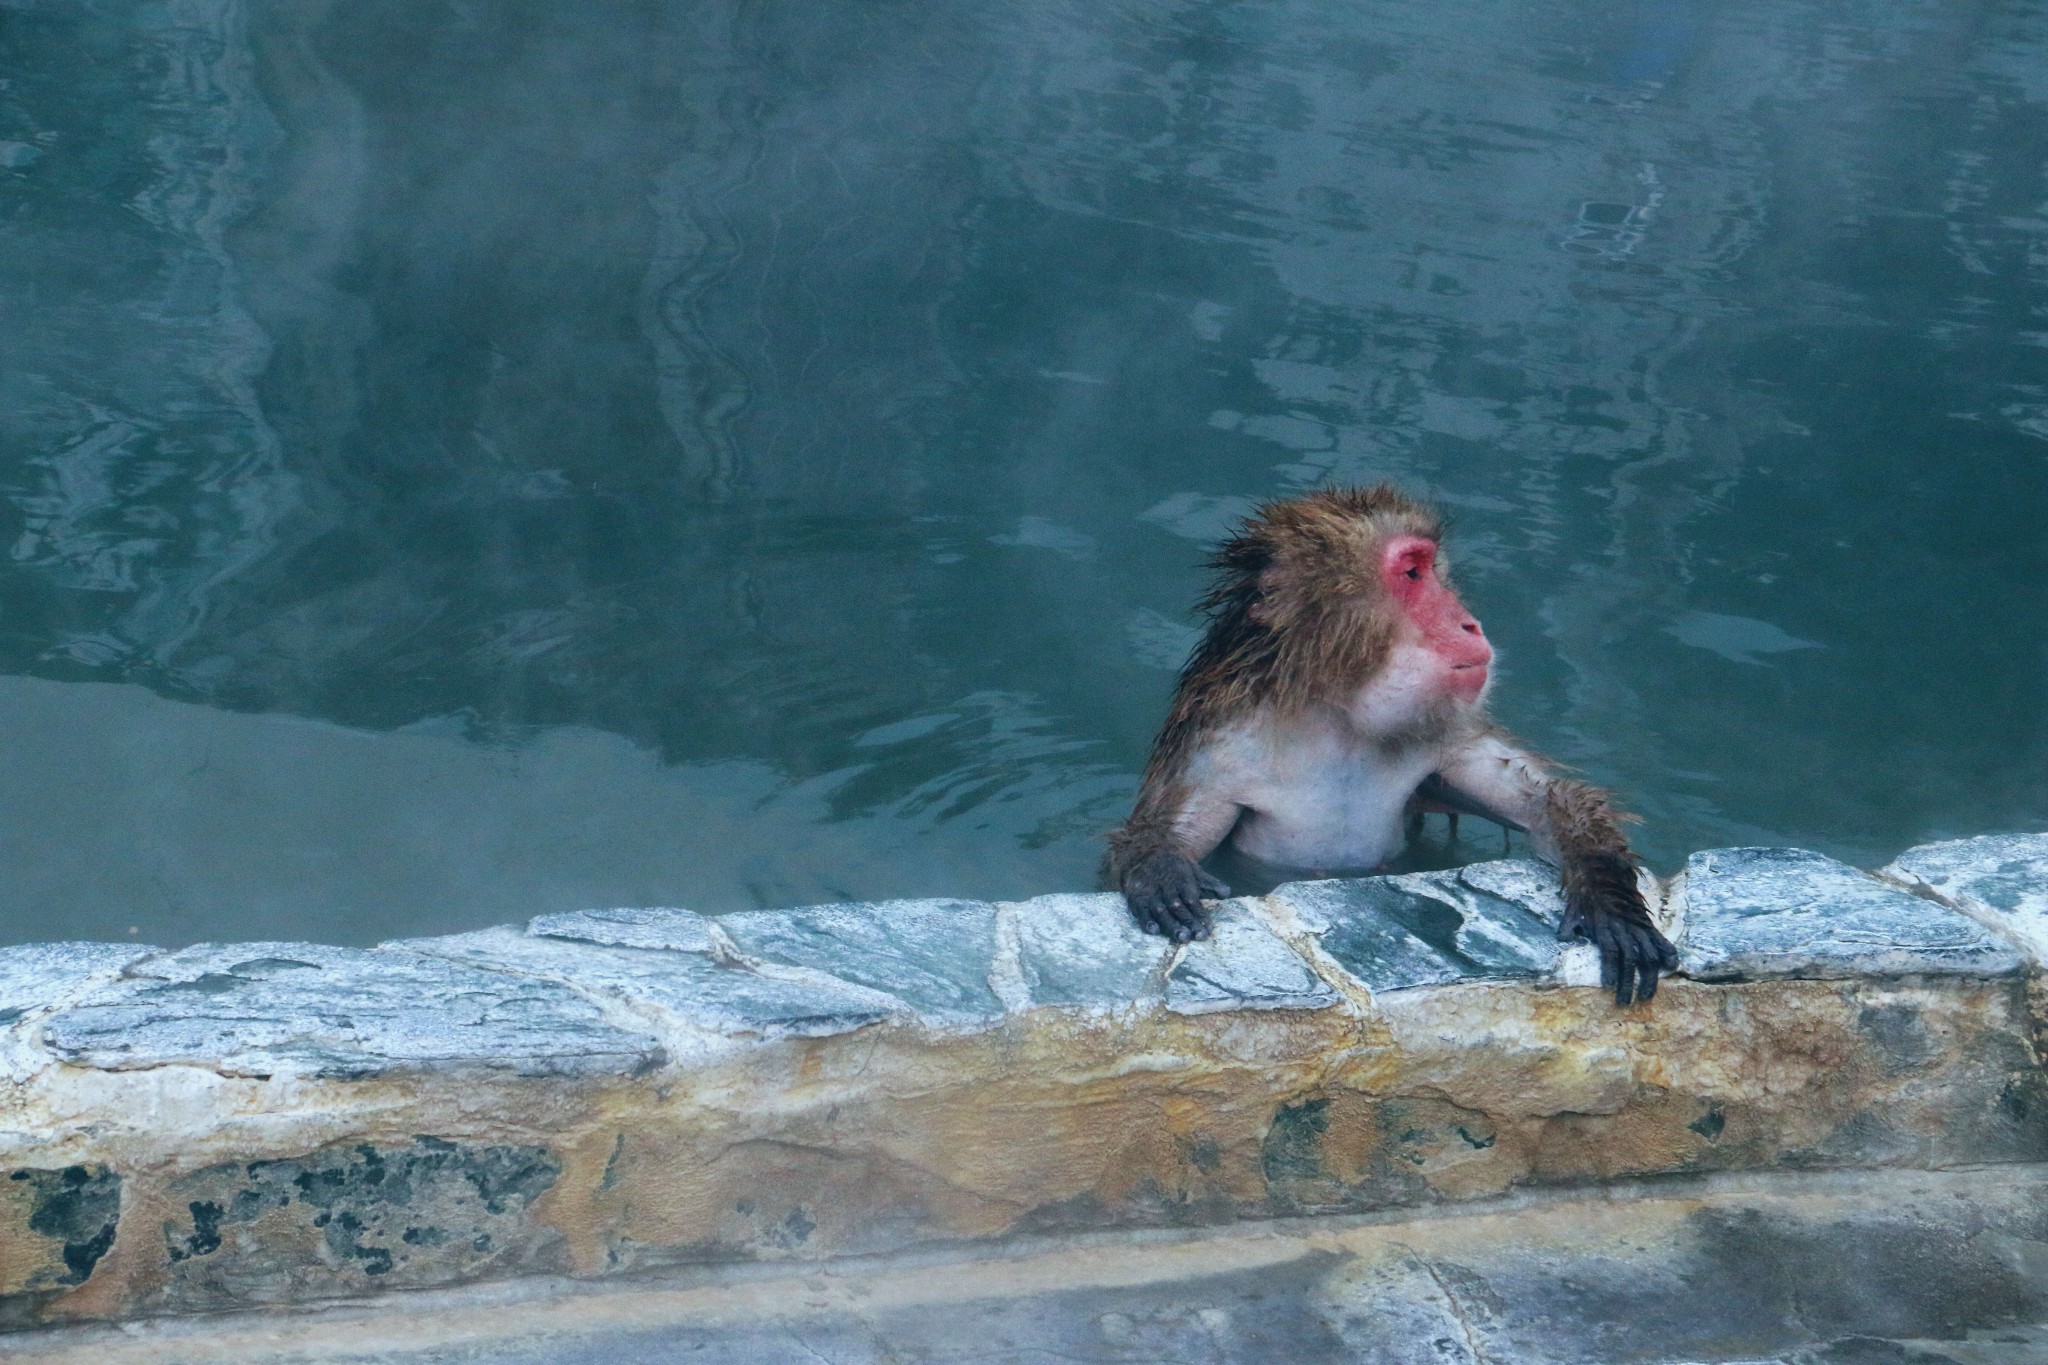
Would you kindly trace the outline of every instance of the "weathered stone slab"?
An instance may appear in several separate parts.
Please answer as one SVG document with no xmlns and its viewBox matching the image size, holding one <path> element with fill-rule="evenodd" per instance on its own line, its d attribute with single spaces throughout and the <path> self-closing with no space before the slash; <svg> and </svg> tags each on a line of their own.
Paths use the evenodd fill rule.
<svg viewBox="0 0 2048 1365">
<path fill-rule="evenodd" d="M 1975 918 L 2017 944 L 2037 963 L 2048 963 L 2048 834 L 1995 835 L 1923 845 L 1907 851 L 1879 874 L 1931 895 Z"/>
<path fill-rule="evenodd" d="M 162 951 L 152 946 L 73 941 L 0 947 L 0 1027 L 13 1022 L 29 1012 L 63 1003 L 94 984 L 111 980 L 127 965 Z"/>
<path fill-rule="evenodd" d="M 987 1024 L 1001 1018 L 1005 1007 L 988 983 L 997 953 L 996 912 L 993 904 L 963 900 L 933 899 L 827 905 L 785 910 L 739 912 L 718 917 L 717 924 L 742 956 L 759 962 L 819 971 L 901 999 L 928 1022 L 943 1025 Z"/>
<path fill-rule="evenodd" d="M 1309 932 L 1315 934 L 1326 952 L 1355 979 L 1375 993 L 1458 981 L 1465 973 L 1458 965 L 1406 927 L 1389 909 L 1410 898 L 1388 887 L 1384 878 L 1288 883 L 1271 894 L 1286 905 Z"/>
<path fill-rule="evenodd" d="M 1445 871 L 1372 878 L 1290 883 L 1273 892 L 1319 940 L 1325 952 L 1374 993 L 1468 980 L 1533 978 L 1551 972 L 1560 953 L 1554 930 L 1562 914 L 1554 873 L 1538 864 L 1510 860 Z"/>
<path fill-rule="evenodd" d="M 1702 980 L 1746 980 L 1935 974 L 1998 976 L 2022 969 L 2021 955 L 1965 916 L 1909 894 L 1860 871 L 1808 850 L 1778 848 L 1733 848 L 1696 853 L 1689 859 L 1677 894 L 1684 896 L 1686 929 L 1681 971 Z"/>
<path fill-rule="evenodd" d="M 1338 1002 L 1342 997 L 1313 971 L 1299 953 L 1258 919 L 1245 900 L 1229 900 L 1217 907 L 1210 938 L 1187 944 L 1168 978 L 1166 997 L 1168 1008 L 1180 1014 L 1203 1014 L 1226 1010 L 1319 1009 Z"/>
<path fill-rule="evenodd" d="M 701 952 L 670 947 L 608 947 L 594 942 L 524 934 L 508 927 L 451 936 L 401 941 L 390 946 L 485 968 L 535 975 L 664 1013 L 690 1027 L 732 1037 L 821 1037 L 848 1032 L 891 1017 L 909 1017 L 910 1008 L 894 996 L 813 973 L 794 981 L 763 976 L 740 965 L 723 965 Z M 688 942 L 686 933 L 666 934 L 658 924 L 642 924 L 632 938 L 647 944 Z"/>
<path fill-rule="evenodd" d="M 1108 1010 L 1161 1002 L 1164 992 L 1164 968 L 1172 947 L 1164 939 L 1138 930 L 1119 894 L 1075 895 L 1048 895 L 1000 907 L 1015 935 L 1019 987 L 1025 1007 L 1060 1007 Z"/>
<path fill-rule="evenodd" d="M 165 1193 L 176 1214 L 160 1226 L 168 1276 L 156 1304 L 174 1310 L 208 1310 L 446 1284 L 486 1276 L 566 1269 L 561 1233 L 528 1218 L 529 1205 L 556 1182 L 562 1167 L 545 1147 L 515 1144 L 471 1144 L 420 1137 L 409 1142 L 336 1144 L 301 1157 L 215 1165 L 175 1179 Z"/>
<path fill-rule="evenodd" d="M 1537 861 L 1525 859 L 1503 859 L 1468 865 L 1454 870 L 1456 879 L 1471 890 L 1509 904 L 1522 915 L 1532 916 L 1552 931 L 1552 936 L 1563 920 L 1564 904 L 1557 869 Z"/>
<path fill-rule="evenodd" d="M 710 919 L 693 911 L 673 908 L 623 908 L 571 912 L 540 916 L 529 921 L 528 932 L 535 936 L 565 939 L 615 947 L 711 954 L 716 948 Z"/>
<path fill-rule="evenodd" d="M 656 1040 L 609 1024 L 596 1006 L 561 984 L 482 970 L 412 953 L 291 943 L 197 946 L 133 963 L 124 979 L 98 988 L 45 1022 L 46 1046 L 68 1061 L 111 1070 L 189 1063 L 236 1075 L 300 1074 L 358 1076 L 396 1069 L 473 1065 L 537 1075 L 605 1074 L 636 1070 L 661 1059 Z"/>
<path fill-rule="evenodd" d="M 365 952 L 287 944 L 20 960 L 29 981 L 71 960 L 72 982 L 8 1033 L 0 1122 L 18 1181 L 0 1184 L 0 1318 L 24 1322 L 307 1300 L 539 1270 L 598 1276 L 688 1262 L 833 1257 L 1027 1233 L 1381 1209 L 1637 1175 L 2027 1161 L 2048 1157 L 2036 1000 L 2017 954 L 1975 921 L 1807 852 L 1729 849 L 1689 869 L 1694 934 L 1736 984 L 1673 981 L 1648 1008 L 1619 1013 L 1600 994 L 1527 990 L 1555 977 L 1556 884 L 1547 869 L 1513 862 L 1358 883 L 1301 884 L 1219 906 L 1211 940 L 1175 947 L 1138 934 L 1115 896 L 819 907 L 709 919 L 683 910 L 602 910 Z M 1337 967 L 1381 993 L 1371 1005 Z"/>
</svg>

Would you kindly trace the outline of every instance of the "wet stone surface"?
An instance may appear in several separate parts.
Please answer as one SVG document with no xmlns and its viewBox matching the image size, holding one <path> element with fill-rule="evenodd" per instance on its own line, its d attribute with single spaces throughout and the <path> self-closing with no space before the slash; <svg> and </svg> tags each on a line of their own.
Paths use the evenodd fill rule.
<svg viewBox="0 0 2048 1365">
<path fill-rule="evenodd" d="M 997 950 L 996 911 L 993 904 L 960 900 L 934 899 L 827 905 L 785 910 L 739 912 L 718 917 L 717 924 L 743 958 L 771 965 L 808 969 L 899 998 L 929 1022 L 946 1025 L 991 1023 L 1001 1017 L 1005 1007 L 988 983 Z"/>
<path fill-rule="evenodd" d="M 32 1011 L 64 1002 L 90 986 L 112 980 L 127 965 L 160 952 L 154 947 L 94 942 L 61 942 L 0 947 L 0 1027 L 12 1023 Z"/>
<path fill-rule="evenodd" d="M 550 1076 L 631 1072 L 661 1060 L 656 1040 L 608 1024 L 596 1006 L 561 984 L 491 972 L 413 953 L 344 949 L 298 942 L 198 946 L 134 963 L 125 978 L 89 991 L 79 1003 L 52 1016 L 43 1028 L 47 1047 L 68 1061 L 112 1070 L 184 1063 L 240 1075 L 303 1074 L 354 1077 L 396 1069 L 464 1065 Z"/>
<path fill-rule="evenodd" d="M 536 917 L 526 926 L 529 934 L 615 947 L 708 954 L 714 952 L 715 942 L 710 919 L 693 911 L 673 908 L 624 908 L 570 912 Z"/>
<path fill-rule="evenodd" d="M 1245 901 L 1225 901 L 1216 908 L 1211 937 L 1188 944 L 1167 978 L 1166 1001 L 1169 1009 L 1188 1015 L 1235 1009 L 1317 1009 L 1336 1003 L 1342 997 L 1310 969 L 1301 956 L 1254 915 Z"/>
<path fill-rule="evenodd" d="M 1377 878 L 1289 883 L 1274 892 L 1342 967 L 1376 993 L 1474 979 L 1528 979 L 1549 973 L 1559 957 L 1555 928 L 1561 913 L 1554 872 L 1537 864 L 1511 860 L 1446 871 Z"/>
<path fill-rule="evenodd" d="M 406 1144 L 342 1143 L 293 1159 L 218 1164 L 179 1178 L 166 1191 L 177 1212 L 160 1226 L 170 1276 L 160 1296 L 165 1307 L 194 1310 L 456 1282 L 473 1277 L 558 1270 L 564 1264 L 559 1234 L 527 1218 L 527 1209 L 560 1175 L 560 1163 L 542 1146 L 455 1143 L 421 1136 Z"/>
<path fill-rule="evenodd" d="M 725 1036 L 818 1037 L 845 1033 L 888 1018 L 909 1016 L 909 1007 L 896 997 L 813 973 L 798 981 L 767 977 L 740 965 L 724 965 L 703 952 L 659 945 L 688 942 L 687 924 L 671 935 L 656 925 L 642 923 L 630 937 L 649 947 L 612 947 L 593 942 L 530 935 L 507 927 L 391 945 L 481 967 L 537 975 L 663 1012 L 685 1025 Z"/>
<path fill-rule="evenodd" d="M 2048 962 L 2048 833 L 1986 836 L 1919 846 L 1904 853 L 1881 873 L 1910 887 L 1927 892 L 2018 942 L 2036 963 Z"/>
<path fill-rule="evenodd" d="M 1708 980 L 1947 974 L 1994 976 L 2019 971 L 2024 964 L 2018 953 L 1964 915 L 1909 894 L 1856 869 L 1804 849 L 1736 848 L 1695 853 L 1687 862 L 1682 887 L 1686 924 L 1681 971 Z"/>
<path fill-rule="evenodd" d="M 1026 1006 L 1107 1009 L 1159 1002 L 1163 997 L 1164 967 L 1172 947 L 1161 937 L 1145 934 L 1136 927 L 1120 895 L 1050 895 L 1001 907 L 1015 935 L 1020 990 Z"/>
</svg>

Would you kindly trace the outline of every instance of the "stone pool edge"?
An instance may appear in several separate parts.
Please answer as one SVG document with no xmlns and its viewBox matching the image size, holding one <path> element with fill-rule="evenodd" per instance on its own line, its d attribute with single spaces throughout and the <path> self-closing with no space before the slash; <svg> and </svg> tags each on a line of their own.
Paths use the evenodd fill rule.
<svg viewBox="0 0 2048 1365">
<path fill-rule="evenodd" d="M 27 945 L 0 951 L 0 1326 L 273 1306 L 532 1274 L 609 1275 L 695 1262 L 823 1258 L 1040 1233 L 1365 1211 L 1485 1198 L 1517 1188 L 1729 1170 L 1941 1167 L 2048 1159 L 2040 970 L 2048 952 L 2048 834 L 1926 844 L 1871 874 L 1795 849 L 1714 850 L 1695 855 L 1655 900 L 1686 961 L 1652 1004 L 1617 1012 L 1593 984 L 1589 951 L 1555 947 L 1556 896 L 1544 871 L 1513 861 L 1403 877 L 1298 884 L 1224 905 L 1213 940 L 1177 950 L 1134 933 L 1113 897 L 1061 896 L 1011 903 L 915 901 L 706 916 L 648 908 L 544 916 L 526 925 L 351 951 L 305 944 L 206 945 L 167 953 L 128 945 Z"/>
</svg>

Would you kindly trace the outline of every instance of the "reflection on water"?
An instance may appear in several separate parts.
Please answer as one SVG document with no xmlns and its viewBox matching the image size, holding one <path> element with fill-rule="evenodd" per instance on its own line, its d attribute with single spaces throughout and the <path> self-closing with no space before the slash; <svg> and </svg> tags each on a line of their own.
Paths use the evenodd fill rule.
<svg viewBox="0 0 2048 1365">
<path fill-rule="evenodd" d="M 1502 651 L 1499 710 L 1538 744 L 1624 792 L 1660 865 L 1702 845 L 1771 839 L 1870 860 L 1918 837 L 2048 823 L 2048 10 L 2040 0 L 1890 1 L 1144 0 L 566 6 L 547 0 L 0 0 L 0 635 L 2 937 L 303 935 L 359 942 L 607 901 L 731 906 L 908 893 L 1024 894 L 1081 885 L 1130 792 L 1190 628 L 1201 548 L 1253 500 L 1334 480 L 1394 478 L 1449 505 L 1463 589 Z"/>
</svg>

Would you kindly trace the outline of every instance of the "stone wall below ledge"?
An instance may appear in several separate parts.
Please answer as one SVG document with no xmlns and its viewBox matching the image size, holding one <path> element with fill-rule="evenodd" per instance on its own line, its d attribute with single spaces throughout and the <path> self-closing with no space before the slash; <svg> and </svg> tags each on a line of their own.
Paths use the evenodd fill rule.
<svg viewBox="0 0 2048 1365">
<path fill-rule="evenodd" d="M 1553 875 L 1527 862 L 1290 887 L 1223 905 L 1212 940 L 1177 949 L 1134 932 L 1117 897 L 1066 895 L 1005 904 L 934 900 L 699 916 L 683 910 L 589 911 L 469 934 L 355 950 L 291 943 L 204 945 L 173 952 L 105 943 L 0 948 L 0 1324 L 13 1326 L 296 1303 L 526 1274 L 606 1275 L 688 1262 L 818 1258 L 1025 1233 L 1357 1211 L 1487 1197 L 1514 1187 L 1721 1170 L 1951 1166 L 2048 1160 L 2038 969 L 2048 945 L 2048 836 L 2003 836 L 1919 847 L 1873 875 L 1794 849 L 1732 849 L 1698 853 L 1657 899 L 1685 965 L 1651 1003 L 1617 1011 L 1597 987 L 1591 950 L 1559 947 Z"/>
</svg>

